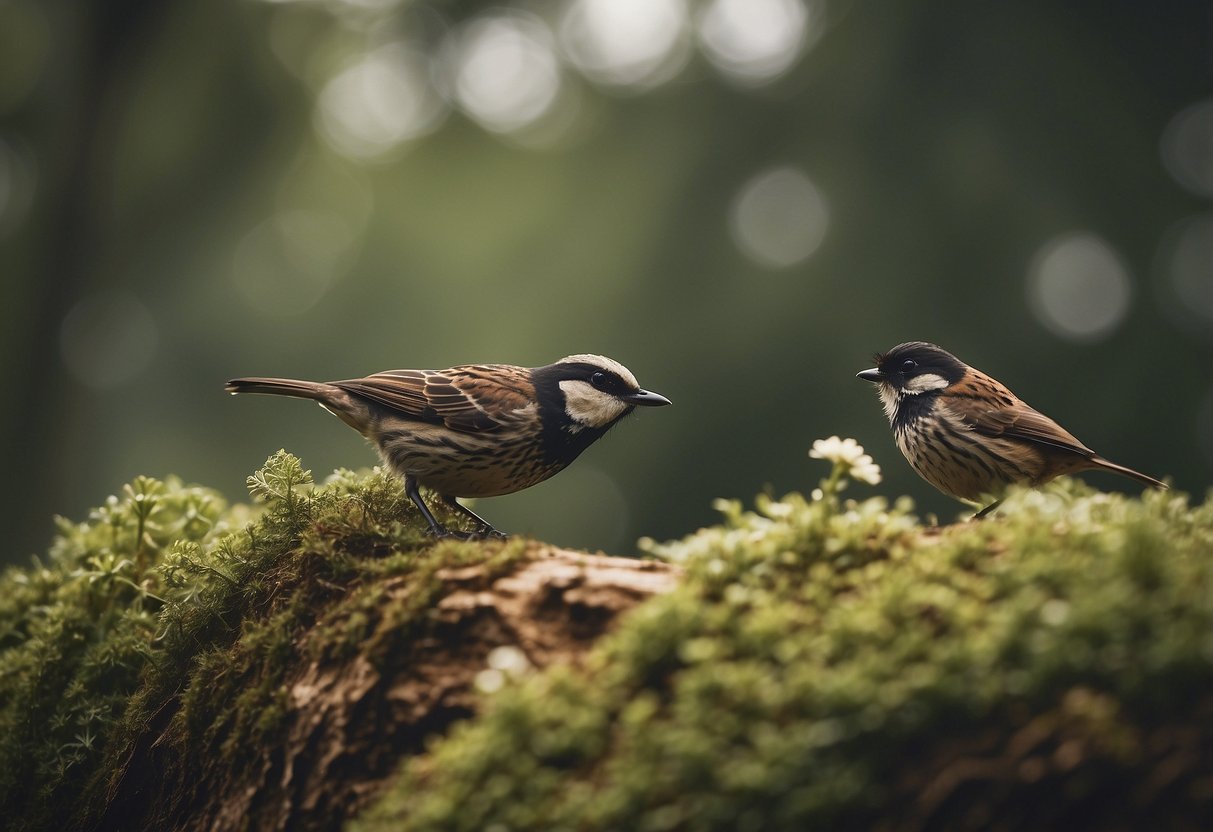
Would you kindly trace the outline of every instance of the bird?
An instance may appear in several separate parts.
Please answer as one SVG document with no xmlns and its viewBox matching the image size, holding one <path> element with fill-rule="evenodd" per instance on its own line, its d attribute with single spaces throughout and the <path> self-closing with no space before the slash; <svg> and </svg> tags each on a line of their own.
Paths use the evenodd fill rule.
<svg viewBox="0 0 1213 832">
<path fill-rule="evenodd" d="M 903 343 L 874 358 L 877 366 L 857 373 L 858 378 L 875 383 L 899 449 L 918 474 L 943 493 L 978 506 L 993 498 L 974 517 L 984 517 L 1001 503 L 1001 495 L 1011 483 L 1038 486 L 1058 476 L 1089 470 L 1103 470 L 1129 477 L 1154 488 L 1167 489 L 1166 483 L 1101 457 L 1053 420 L 1028 405 L 998 380 L 970 366 L 937 345 L 918 341 Z"/>
<path fill-rule="evenodd" d="M 672 404 L 665 396 L 641 388 L 633 374 L 619 362 L 600 355 L 576 353 L 546 366 L 528 368 L 506 364 L 467 364 L 440 370 L 399 369 L 380 372 L 362 378 L 330 382 L 256 377 L 231 379 L 226 385 L 227 393 L 256 393 L 312 399 L 370 440 L 388 468 L 403 479 L 405 493 L 420 511 L 434 536 L 466 538 L 506 537 L 492 525 L 458 502 L 458 498 L 489 497 L 517 492 L 548 479 L 569 465 L 586 449 L 637 407 L 656 407 Z M 439 522 L 420 495 L 421 485 L 437 493 L 443 503 L 473 521 L 477 531 L 456 533 Z"/>
</svg>

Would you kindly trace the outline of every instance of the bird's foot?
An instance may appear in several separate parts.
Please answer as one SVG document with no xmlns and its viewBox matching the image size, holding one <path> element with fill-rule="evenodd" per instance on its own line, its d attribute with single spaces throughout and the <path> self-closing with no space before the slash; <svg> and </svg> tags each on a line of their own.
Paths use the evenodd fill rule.
<svg viewBox="0 0 1213 832">
<path fill-rule="evenodd" d="M 1000 506 L 1003 500 L 999 499 L 983 508 L 974 515 L 972 519 L 975 520 L 980 520 L 986 517 Z"/>
</svg>

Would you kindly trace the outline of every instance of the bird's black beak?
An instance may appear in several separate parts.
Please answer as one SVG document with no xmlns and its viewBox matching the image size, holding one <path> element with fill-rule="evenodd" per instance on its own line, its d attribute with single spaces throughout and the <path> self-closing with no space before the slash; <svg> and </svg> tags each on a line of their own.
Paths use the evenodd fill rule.
<svg viewBox="0 0 1213 832">
<path fill-rule="evenodd" d="M 878 368 L 873 368 L 857 373 L 856 377 L 870 382 L 877 383 L 883 381 L 883 376 Z"/>
<path fill-rule="evenodd" d="M 634 406 L 663 406 L 670 405 L 671 401 L 660 394 L 642 389 L 619 397 L 620 400 Z"/>
</svg>

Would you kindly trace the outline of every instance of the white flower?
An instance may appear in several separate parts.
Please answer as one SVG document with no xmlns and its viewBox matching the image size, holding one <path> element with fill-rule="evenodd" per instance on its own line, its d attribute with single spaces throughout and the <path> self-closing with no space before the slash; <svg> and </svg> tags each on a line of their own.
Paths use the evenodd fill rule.
<svg viewBox="0 0 1213 832">
<path fill-rule="evenodd" d="M 850 475 L 855 480 L 872 485 L 880 484 L 882 476 L 880 467 L 867 455 L 865 455 L 851 468 Z"/>
<path fill-rule="evenodd" d="M 857 442 L 851 438 L 842 439 L 837 436 L 832 436 L 826 439 L 815 440 L 809 453 L 810 457 L 830 461 L 843 468 L 843 475 L 873 485 L 878 484 L 881 480 L 881 472 L 879 467 Z"/>
<path fill-rule="evenodd" d="M 828 438 L 816 440 L 809 452 L 809 456 L 813 458 L 824 459 L 834 462 L 852 465 L 865 455 L 863 447 L 852 438 L 842 439 L 835 435 Z"/>
</svg>

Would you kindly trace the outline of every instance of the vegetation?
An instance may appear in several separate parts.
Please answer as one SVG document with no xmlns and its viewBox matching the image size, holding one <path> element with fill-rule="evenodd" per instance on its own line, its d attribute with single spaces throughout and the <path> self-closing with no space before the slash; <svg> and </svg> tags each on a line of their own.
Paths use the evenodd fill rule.
<svg viewBox="0 0 1213 832">
<path fill-rule="evenodd" d="M 485 689 L 479 716 L 430 731 L 431 746 L 381 751 L 384 785 L 369 808 L 343 813 L 354 830 L 556 829 L 1053 828 L 1198 828 L 1213 803 L 1213 499 L 1193 509 L 1176 493 L 1100 494 L 1073 480 L 1013 495 L 994 519 L 942 528 L 921 526 L 908 500 L 843 497 L 850 482 L 878 482 L 879 471 L 853 442 L 818 443 L 833 470 L 810 495 L 758 496 L 753 510 L 722 500 L 723 523 L 670 543 L 641 542 L 648 556 L 682 565 L 680 586 L 637 607 L 577 665 L 513 671 Z M 44 560 L 6 573 L 0 586 L 0 813 L 19 829 L 106 825 L 131 760 L 154 741 L 170 763 L 155 776 L 171 782 L 175 812 L 187 812 L 218 779 L 237 781 L 287 739 L 294 706 L 283 680 L 302 664 L 364 660 L 374 667 L 436 638 L 432 613 L 451 588 L 439 570 L 470 564 L 503 575 L 531 556 L 525 543 L 427 543 L 423 524 L 390 475 L 340 472 L 318 487 L 296 459 L 281 451 L 248 481 L 260 509 L 227 505 L 209 489 L 140 477 L 81 524 L 60 520 L 60 535 Z M 131 828 L 152 828 L 163 811 L 144 806 Z"/>
<path fill-rule="evenodd" d="M 280 451 L 247 480 L 251 495 L 265 508 L 255 516 L 246 506 L 230 507 L 211 489 L 140 477 L 79 524 L 59 519 L 59 535 L 44 562 L 6 572 L 0 592 L 0 813 L 20 829 L 56 828 L 72 817 L 86 824 L 112 789 L 135 742 L 164 714 L 170 715 L 164 734 L 169 747 L 191 752 L 193 770 L 174 774 L 203 787 L 203 774 L 245 764 L 251 744 L 278 743 L 286 707 L 281 686 L 283 673 L 299 650 L 298 634 L 316 630 L 322 637 L 307 640 L 309 650 L 331 654 L 388 649 L 381 633 L 407 638 L 407 624 L 440 597 L 443 585 L 432 577 L 438 568 L 468 562 L 503 568 L 523 555 L 521 545 L 426 545 L 425 525 L 391 475 L 377 471 L 366 477 L 340 470 L 320 489 L 295 457 Z M 411 606 L 377 604 L 381 579 L 403 575 L 412 583 Z"/>
<path fill-rule="evenodd" d="M 485 713 L 409 764 L 400 780 L 354 826 L 355 830 L 604 829 L 887 829 L 1198 828 L 1213 809 L 1213 502 L 1189 511 L 1184 496 L 1148 492 L 1141 500 L 1093 492 L 1075 481 L 1012 496 L 997 520 L 924 530 L 908 515 L 908 504 L 839 499 L 850 460 L 837 459 L 834 473 L 812 497 L 759 498 L 754 512 L 723 502 L 724 523 L 649 551 L 687 566 L 681 589 L 643 605 L 596 649 L 588 672 L 551 671 L 501 692 Z"/>
</svg>

